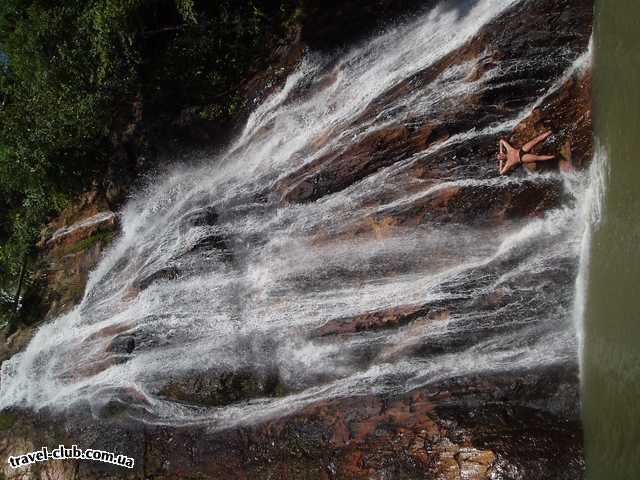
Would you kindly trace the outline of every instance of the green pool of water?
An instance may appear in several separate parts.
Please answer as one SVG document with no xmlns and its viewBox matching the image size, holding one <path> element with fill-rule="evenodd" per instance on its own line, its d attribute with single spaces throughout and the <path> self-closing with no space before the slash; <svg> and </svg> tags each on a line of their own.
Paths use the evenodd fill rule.
<svg viewBox="0 0 640 480">
<path fill-rule="evenodd" d="M 609 172 L 601 223 L 593 231 L 584 322 L 585 340 L 583 363 L 583 408 L 588 480 L 640 479 L 640 0 L 598 0 L 596 4 L 595 47 L 594 71 L 595 75 L 594 116 L 597 137 L 608 153 Z"/>
</svg>

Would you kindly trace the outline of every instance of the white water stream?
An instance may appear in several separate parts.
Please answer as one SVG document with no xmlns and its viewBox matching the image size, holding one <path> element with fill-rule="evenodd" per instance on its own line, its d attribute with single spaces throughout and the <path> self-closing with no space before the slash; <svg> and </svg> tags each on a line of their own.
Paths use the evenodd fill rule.
<svg viewBox="0 0 640 480">
<path fill-rule="evenodd" d="M 420 112 L 426 116 L 485 88 L 488 81 L 507 72 L 498 67 L 470 82 L 474 61 L 450 68 L 424 88 L 405 94 L 390 108 L 354 126 L 350 123 L 384 92 L 470 40 L 482 26 L 519 2 L 515 0 L 481 0 L 463 17 L 455 10 L 437 8 L 342 55 L 339 59 L 308 56 L 283 87 L 255 110 L 241 135 L 223 154 L 195 166 L 178 168 L 137 195 L 121 213 L 122 233 L 92 274 L 82 303 L 69 313 L 41 327 L 27 348 L 2 366 L 0 406 L 65 408 L 81 403 L 97 409 L 124 391 L 137 398 L 137 414 L 154 421 L 178 424 L 206 422 L 218 428 L 284 414 L 320 399 L 377 392 L 400 392 L 456 376 L 492 371 L 524 369 L 576 360 L 576 335 L 571 316 L 572 286 L 555 283 L 554 272 L 576 269 L 585 220 L 571 204 L 549 212 L 543 217 L 502 225 L 428 224 L 393 229 L 381 237 L 352 238 L 338 235 L 363 219 L 422 200 L 449 186 L 495 188 L 511 183 L 562 181 L 580 206 L 588 183 L 581 175 L 550 174 L 503 178 L 494 176 L 495 158 L 477 158 L 483 175 L 471 178 L 464 169 L 452 169 L 436 184 L 413 179 L 408 171 L 419 160 L 474 138 L 507 132 L 537 104 L 485 129 L 467 131 L 410 158 L 397 162 L 339 191 L 311 203 L 286 205 L 272 194 L 283 178 L 328 153 L 342 151 L 359 138 Z M 175 402 L 156 394 L 167 381 L 194 373 L 226 370 L 274 368 L 290 394 L 276 398 L 261 398 L 217 408 Z M 354 333 L 336 340 L 315 338 L 309 334 L 329 321 L 398 306 L 452 305 L 450 314 L 438 320 L 427 318 L 390 330 Z M 115 337 L 135 337 L 133 352 L 108 351 Z M 474 299 L 486 299 L 497 292 L 507 300 L 490 310 Z M 584 57 L 571 68 L 581 67 Z"/>
</svg>

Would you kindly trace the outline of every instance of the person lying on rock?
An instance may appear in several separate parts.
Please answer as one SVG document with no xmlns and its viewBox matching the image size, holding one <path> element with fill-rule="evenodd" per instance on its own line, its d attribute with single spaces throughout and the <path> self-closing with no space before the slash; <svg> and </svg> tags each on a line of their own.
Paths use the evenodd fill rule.
<svg viewBox="0 0 640 480">
<path fill-rule="evenodd" d="M 499 171 L 500 175 L 504 175 L 515 168 L 520 164 L 551 160 L 555 158 L 555 155 L 537 155 L 528 153 L 538 144 L 543 141 L 551 135 L 550 130 L 532 139 L 519 149 L 514 148 L 505 139 L 500 139 L 499 146 L 499 151 L 497 157 L 499 161 Z"/>
</svg>

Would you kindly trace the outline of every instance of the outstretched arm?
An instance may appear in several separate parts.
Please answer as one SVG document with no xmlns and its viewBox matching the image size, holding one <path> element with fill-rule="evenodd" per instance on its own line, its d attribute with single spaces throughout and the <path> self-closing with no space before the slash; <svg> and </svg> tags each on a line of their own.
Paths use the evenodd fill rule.
<svg viewBox="0 0 640 480">
<path fill-rule="evenodd" d="M 522 149 L 525 153 L 528 152 L 538 144 L 545 140 L 551 135 L 551 131 L 547 131 L 528 142 L 522 147 Z"/>
<path fill-rule="evenodd" d="M 544 161 L 551 160 L 555 158 L 555 155 L 541 155 L 525 154 L 522 158 L 522 162 L 525 163 L 531 163 L 540 161 Z"/>
</svg>

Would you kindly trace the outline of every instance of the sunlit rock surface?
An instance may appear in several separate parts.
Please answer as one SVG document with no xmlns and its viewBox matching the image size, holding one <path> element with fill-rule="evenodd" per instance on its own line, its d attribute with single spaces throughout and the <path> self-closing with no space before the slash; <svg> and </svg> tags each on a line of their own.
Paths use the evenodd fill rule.
<svg viewBox="0 0 640 480">
<path fill-rule="evenodd" d="M 130 203 L 123 212 L 121 237 L 96 268 L 80 306 L 41 331 L 21 354 L 4 365 L 0 402 L 14 419 L 1 452 L 5 456 L 25 442 L 49 444 L 54 440 L 123 453 L 137 459 L 133 472 L 88 462 L 57 472 L 60 478 L 391 479 L 582 479 L 582 435 L 579 420 L 576 340 L 571 313 L 582 225 L 580 203 L 589 182 L 583 172 L 591 160 L 590 54 L 592 3 L 579 0 L 504 1 L 479 0 L 464 8 L 429 8 L 403 24 L 345 52 L 306 57 L 285 83 L 272 87 L 229 151 L 206 167 L 174 174 Z M 518 145 L 548 128 L 554 135 L 539 149 L 559 156 L 534 173 L 520 169 L 505 179 L 497 175 L 495 153 L 501 136 Z M 289 59 L 303 54 L 298 43 Z"/>
</svg>

